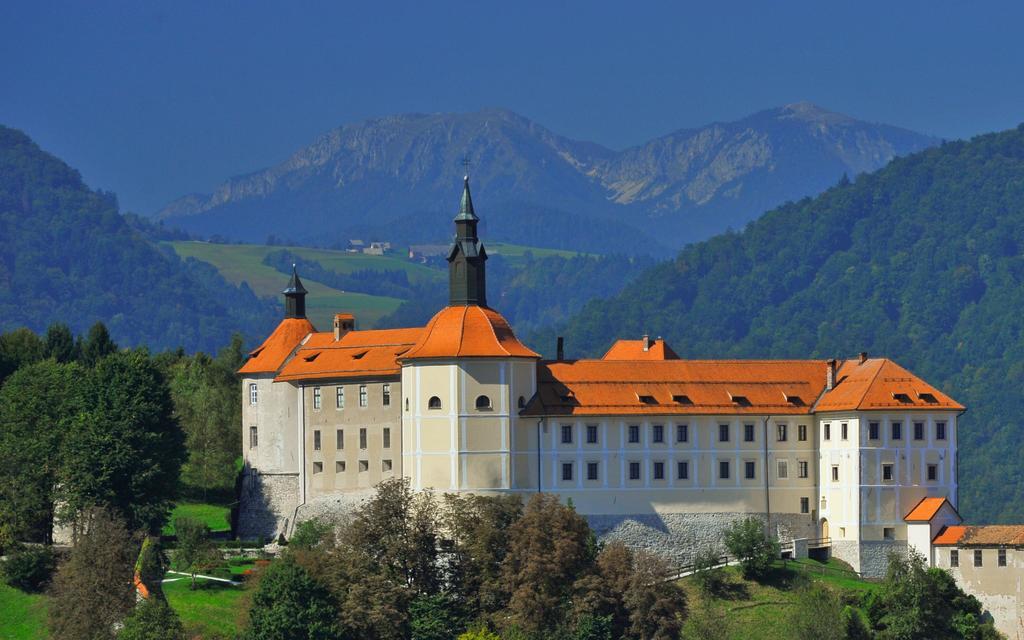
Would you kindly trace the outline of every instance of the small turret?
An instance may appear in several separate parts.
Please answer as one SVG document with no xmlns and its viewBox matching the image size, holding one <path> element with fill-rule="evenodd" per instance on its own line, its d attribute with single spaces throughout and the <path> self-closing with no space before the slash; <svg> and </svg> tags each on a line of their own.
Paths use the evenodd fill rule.
<svg viewBox="0 0 1024 640">
<path fill-rule="evenodd" d="M 474 211 L 470 190 L 468 175 L 464 179 L 464 188 L 458 213 L 454 220 L 456 228 L 456 235 L 448 255 L 450 282 L 450 305 L 455 306 L 477 305 L 486 307 L 485 264 L 487 257 L 485 250 L 477 235 L 477 224 L 479 220 Z"/>
<path fill-rule="evenodd" d="M 306 317 L 305 298 L 307 291 L 302 284 L 297 272 L 296 265 L 293 263 L 293 271 L 287 287 L 283 291 L 285 298 L 285 318 L 298 318 L 303 319 Z"/>
</svg>

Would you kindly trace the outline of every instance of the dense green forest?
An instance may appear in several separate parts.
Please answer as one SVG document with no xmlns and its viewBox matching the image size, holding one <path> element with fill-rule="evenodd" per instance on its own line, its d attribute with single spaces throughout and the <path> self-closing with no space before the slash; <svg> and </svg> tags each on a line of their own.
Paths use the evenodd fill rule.
<svg viewBox="0 0 1024 640">
<path fill-rule="evenodd" d="M 845 181 L 818 197 L 786 205 L 768 213 L 741 232 L 725 234 L 684 249 L 675 260 L 651 268 L 615 297 L 590 302 L 582 312 L 558 328 L 535 333 L 529 342 L 549 351 L 555 334 L 565 334 L 570 355 L 598 355 L 618 336 L 663 335 L 683 357 L 847 357 L 862 351 L 892 358 L 945 390 L 970 408 L 961 421 L 960 464 L 961 512 L 974 523 L 1024 521 L 1024 434 L 1022 430 L 1024 374 L 1024 126 L 1016 129 L 952 143 L 897 160 L 878 172 Z"/>
<path fill-rule="evenodd" d="M 147 345 L 153 349 L 176 348 L 213 350 L 228 342 L 235 331 L 253 340 L 270 330 L 278 314 L 269 302 L 259 300 L 248 288 L 231 286 L 209 265 L 194 260 L 182 261 L 169 249 L 161 249 L 145 237 L 119 212 L 116 197 L 111 193 L 89 190 L 76 170 L 44 151 L 20 131 L 0 126 L 0 331 L 25 326 L 41 332 L 53 321 L 67 322 L 75 332 L 83 332 L 97 321 L 104 321 L 115 341 L 128 345 Z"/>
</svg>

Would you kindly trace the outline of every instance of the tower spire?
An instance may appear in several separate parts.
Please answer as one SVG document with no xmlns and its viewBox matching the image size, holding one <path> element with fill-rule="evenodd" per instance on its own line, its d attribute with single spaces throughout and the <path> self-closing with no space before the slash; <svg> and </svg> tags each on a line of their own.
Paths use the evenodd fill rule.
<svg viewBox="0 0 1024 640">
<path fill-rule="evenodd" d="M 485 270 L 486 252 L 477 235 L 477 224 L 479 220 L 475 213 L 470 190 L 468 174 L 464 179 L 464 186 L 459 211 L 454 220 L 456 229 L 455 237 L 448 254 L 450 285 L 450 305 L 456 306 L 473 305 L 486 306 Z"/>
<path fill-rule="evenodd" d="M 305 297 L 308 292 L 302 284 L 297 272 L 296 266 L 293 262 L 293 266 L 292 274 L 287 286 L 283 291 L 285 298 L 285 318 L 305 318 Z"/>
</svg>

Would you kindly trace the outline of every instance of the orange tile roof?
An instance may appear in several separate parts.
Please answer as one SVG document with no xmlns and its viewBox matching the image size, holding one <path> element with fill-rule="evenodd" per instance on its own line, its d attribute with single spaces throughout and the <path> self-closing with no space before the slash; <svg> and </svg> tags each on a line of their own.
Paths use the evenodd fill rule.
<svg viewBox="0 0 1024 640">
<path fill-rule="evenodd" d="M 678 360 L 679 356 L 671 349 L 664 340 L 659 338 L 654 340 L 645 339 L 637 340 L 617 340 L 603 356 L 602 360 Z M 645 341 L 648 345 L 648 349 L 644 349 Z"/>
<path fill-rule="evenodd" d="M 858 359 L 844 361 L 838 369 L 835 387 L 823 396 L 816 407 L 817 411 L 849 410 L 930 409 L 964 410 L 963 406 L 925 381 L 889 359 L 881 358 L 872 358 L 862 362 Z"/>
<path fill-rule="evenodd" d="M 825 382 L 825 363 L 821 361 L 722 360 L 718 361 L 689 360 L 641 361 L 578 360 L 562 362 L 543 362 L 538 366 L 537 393 L 522 413 L 527 416 L 558 415 L 607 416 L 645 414 L 661 415 L 674 414 L 754 414 L 801 415 L 809 413 Z"/>
<path fill-rule="evenodd" d="M 939 545 L 978 546 L 1004 545 L 1009 546 L 1024 546 L 1024 525 L 986 525 L 984 526 L 953 526 L 947 527 L 933 540 L 933 544 Z"/>
<path fill-rule="evenodd" d="M 295 381 L 299 380 L 394 376 L 400 375 L 399 357 L 410 349 L 420 338 L 425 329 L 419 328 L 353 331 L 344 334 L 340 340 L 335 341 L 333 332 L 313 333 L 281 369 L 274 381 Z"/>
<path fill-rule="evenodd" d="M 968 527 L 961 525 L 945 526 L 936 537 L 931 541 L 935 545 L 949 545 L 958 543 L 966 531 Z"/>
<path fill-rule="evenodd" d="M 250 352 L 249 358 L 238 371 L 239 374 L 247 374 L 270 373 L 276 372 L 299 343 L 308 335 L 316 331 L 311 322 L 304 318 L 285 318 L 259 347 Z"/>
<path fill-rule="evenodd" d="M 905 516 L 904 520 L 908 522 L 929 522 L 937 514 L 944 504 L 948 504 L 952 506 L 945 497 L 925 497 Z"/>
<path fill-rule="evenodd" d="M 428 358 L 481 357 L 510 357 L 539 358 L 538 354 L 529 349 L 517 339 L 507 321 L 497 312 L 485 307 L 470 305 L 446 307 L 436 314 L 427 325 L 420 340 L 401 359 L 406 360 Z"/>
</svg>

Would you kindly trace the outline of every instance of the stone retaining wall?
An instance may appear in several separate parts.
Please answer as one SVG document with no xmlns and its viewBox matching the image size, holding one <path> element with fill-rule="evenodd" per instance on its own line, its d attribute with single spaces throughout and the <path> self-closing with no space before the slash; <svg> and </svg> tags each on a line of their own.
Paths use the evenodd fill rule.
<svg viewBox="0 0 1024 640">
<path fill-rule="evenodd" d="M 299 490 L 299 479 L 297 474 L 262 474 L 258 472 L 248 471 L 242 479 L 237 531 L 238 539 L 253 540 L 261 538 L 269 542 L 276 540 L 280 534 L 290 535 L 289 528 L 298 502 Z"/>
</svg>

